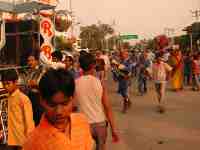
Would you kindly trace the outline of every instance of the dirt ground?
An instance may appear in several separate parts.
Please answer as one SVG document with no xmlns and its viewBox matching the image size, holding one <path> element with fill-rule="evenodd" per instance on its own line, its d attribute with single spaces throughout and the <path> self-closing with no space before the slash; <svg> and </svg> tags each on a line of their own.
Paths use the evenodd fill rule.
<svg viewBox="0 0 200 150">
<path fill-rule="evenodd" d="M 118 144 L 113 144 L 110 135 L 108 141 L 108 150 L 200 150 L 200 92 L 195 92 L 191 91 L 188 87 L 182 91 L 177 93 L 167 90 L 166 96 L 165 98 L 166 112 L 162 114 L 157 113 L 157 103 L 155 94 L 153 89 L 153 85 L 154 84 L 150 83 L 148 94 L 144 96 L 137 96 L 136 83 L 134 82 L 131 88 L 131 98 L 133 103 L 132 107 L 127 114 L 121 114 L 121 107 L 122 105 L 120 96 L 116 94 L 116 90 L 117 84 L 109 80 L 109 96 L 112 103 L 114 114 L 121 140 Z"/>
</svg>

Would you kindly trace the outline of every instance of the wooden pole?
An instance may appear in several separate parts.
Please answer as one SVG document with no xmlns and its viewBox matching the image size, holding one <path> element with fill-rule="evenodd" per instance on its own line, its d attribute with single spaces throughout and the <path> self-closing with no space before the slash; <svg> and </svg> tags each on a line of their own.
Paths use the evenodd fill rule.
<svg viewBox="0 0 200 150">
<path fill-rule="evenodd" d="M 20 64 L 20 35 L 16 34 L 15 37 L 16 46 L 15 50 L 16 54 L 16 62 L 14 63 L 19 64 Z M 19 23 L 17 21 L 17 14 L 13 14 L 13 17 L 16 22 L 15 27 L 15 33 L 18 33 L 19 31 Z"/>
</svg>

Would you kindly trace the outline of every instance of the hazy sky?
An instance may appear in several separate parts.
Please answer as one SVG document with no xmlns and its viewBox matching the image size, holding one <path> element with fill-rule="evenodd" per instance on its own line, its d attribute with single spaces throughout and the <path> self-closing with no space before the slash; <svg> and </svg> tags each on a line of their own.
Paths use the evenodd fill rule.
<svg viewBox="0 0 200 150">
<path fill-rule="evenodd" d="M 97 23 L 98 19 L 105 23 L 111 24 L 115 19 L 116 23 L 115 29 L 121 33 L 137 34 L 141 37 L 145 37 L 146 38 L 154 36 L 164 32 L 164 27 L 174 28 L 176 34 L 180 34 L 181 30 L 186 26 L 190 24 L 195 20 L 189 10 L 194 10 L 198 8 L 200 9 L 200 0 L 72 0 L 72 7 L 77 17 L 78 21 L 80 21 L 82 25 L 88 25 L 93 23 Z M 68 0 L 60 0 L 59 8 L 67 8 L 67 4 Z"/>
</svg>

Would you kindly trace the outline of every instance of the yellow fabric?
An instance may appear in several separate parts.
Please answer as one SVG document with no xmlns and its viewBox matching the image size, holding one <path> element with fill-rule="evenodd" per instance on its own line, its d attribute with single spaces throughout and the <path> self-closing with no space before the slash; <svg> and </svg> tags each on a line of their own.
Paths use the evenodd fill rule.
<svg viewBox="0 0 200 150">
<path fill-rule="evenodd" d="M 172 77 L 172 81 L 171 79 L 172 83 L 172 88 L 175 90 L 181 89 L 182 87 L 183 78 L 183 74 L 182 70 L 178 69 L 176 70 L 175 71 L 173 76 Z"/>
<path fill-rule="evenodd" d="M 31 102 L 28 98 L 28 97 L 23 94 L 20 90 L 16 90 L 13 94 L 8 97 L 8 145 L 15 145 L 22 146 L 28 134 L 34 129 L 34 125 L 32 107 Z"/>
<path fill-rule="evenodd" d="M 172 55 L 171 59 L 172 63 L 172 64 L 174 67 L 174 69 L 171 80 L 172 86 L 172 87 L 174 90 L 178 90 L 182 88 L 183 84 L 183 63 L 181 62 L 182 60 L 182 56 L 180 52 L 174 56 Z"/>
<path fill-rule="evenodd" d="M 71 134 L 67 136 L 65 133 L 61 132 L 52 126 L 44 116 L 43 117 L 38 127 L 34 130 L 25 143 L 23 147 L 23 150 L 91 150 L 92 148 L 92 137 L 91 137 L 89 125 L 86 118 L 81 114 L 76 113 L 78 114 L 72 114 L 71 117 Z"/>
</svg>

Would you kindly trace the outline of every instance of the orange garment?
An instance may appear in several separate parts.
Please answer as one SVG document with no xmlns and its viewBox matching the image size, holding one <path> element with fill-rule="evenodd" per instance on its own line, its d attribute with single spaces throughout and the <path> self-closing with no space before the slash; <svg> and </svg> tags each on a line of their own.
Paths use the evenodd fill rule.
<svg viewBox="0 0 200 150">
<path fill-rule="evenodd" d="M 182 88 L 183 86 L 183 64 L 182 55 L 180 51 L 176 53 L 171 56 L 171 61 L 173 68 L 172 77 L 171 79 L 172 83 L 172 87 L 174 90 L 178 90 Z"/>
<path fill-rule="evenodd" d="M 75 113 L 70 116 L 71 121 L 71 134 L 67 136 L 66 134 L 53 127 L 44 116 L 43 116 L 39 125 L 32 133 L 28 138 L 23 147 L 23 150 L 91 150 L 92 148 L 92 138 L 90 132 L 89 123 L 88 125 L 87 119 L 81 114 Z"/>
<path fill-rule="evenodd" d="M 25 140 L 28 135 L 34 128 L 33 114 L 32 110 L 32 106 L 31 102 L 28 97 L 23 94 L 20 90 L 16 90 L 15 92 L 11 94 L 8 98 L 8 145 L 12 145 L 21 146 L 23 145 Z"/>
</svg>

